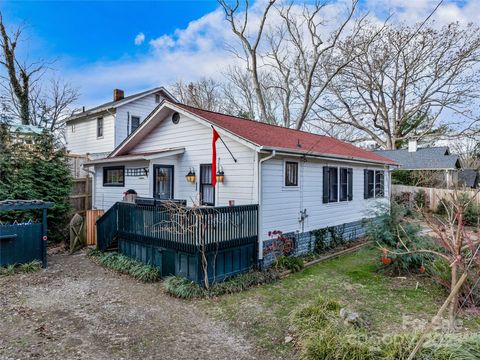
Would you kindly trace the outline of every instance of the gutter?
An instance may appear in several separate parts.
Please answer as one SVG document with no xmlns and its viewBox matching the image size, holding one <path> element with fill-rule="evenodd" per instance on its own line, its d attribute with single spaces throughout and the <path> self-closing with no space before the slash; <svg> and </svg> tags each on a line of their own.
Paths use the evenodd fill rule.
<svg viewBox="0 0 480 360">
<path fill-rule="evenodd" d="M 335 155 L 312 153 L 306 154 L 304 150 L 297 150 L 282 148 L 284 149 L 270 147 L 266 146 L 260 146 L 259 151 L 265 150 L 268 151 L 277 150 L 278 155 L 294 156 L 303 157 L 317 158 L 321 159 L 348 162 L 353 162 L 367 164 L 382 165 L 386 164 L 390 166 L 400 166 L 396 163 L 389 163 L 382 161 L 378 160 L 371 160 L 354 157 Z"/>
<path fill-rule="evenodd" d="M 263 247 L 262 232 L 261 234 L 263 216 L 262 215 L 262 163 L 273 158 L 276 156 L 276 150 L 274 149 L 269 156 L 266 157 L 259 160 L 258 164 L 259 168 L 258 173 L 258 247 L 259 245 L 258 252 L 258 259 L 261 260 L 263 259 Z"/>
</svg>

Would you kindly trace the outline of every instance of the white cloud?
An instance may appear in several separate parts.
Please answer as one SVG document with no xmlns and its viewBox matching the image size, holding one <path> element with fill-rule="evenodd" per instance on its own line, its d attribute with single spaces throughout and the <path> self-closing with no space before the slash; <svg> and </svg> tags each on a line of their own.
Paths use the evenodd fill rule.
<svg viewBox="0 0 480 360">
<path fill-rule="evenodd" d="M 145 41 L 145 37 L 144 33 L 140 32 L 142 33 L 137 34 L 134 40 L 135 45 L 140 45 Z"/>
<path fill-rule="evenodd" d="M 125 89 L 127 94 L 156 86 L 167 86 L 179 79 L 188 81 L 210 76 L 221 78 L 223 69 L 239 60 L 225 48 L 234 46 L 238 49 L 239 45 L 224 17 L 224 12 L 218 9 L 189 23 L 187 27 L 177 29 L 171 34 L 160 34 L 149 42 L 150 48 L 146 53 L 134 56 L 126 55 L 116 61 L 100 61 L 86 66 L 80 69 L 66 69 L 65 77 L 80 88 L 83 95 L 79 105 L 94 105 L 109 99 L 113 88 L 118 87 Z M 364 10 L 369 10 L 371 15 L 375 20 L 384 19 L 390 12 L 395 13 L 392 21 L 412 23 L 423 20 L 437 4 L 437 0 L 367 0 L 363 5 Z M 480 0 L 468 0 L 461 2 L 451 0 L 440 7 L 434 17 L 439 24 L 445 24 L 454 21 L 480 23 Z M 345 0 L 337 0 L 337 3 L 324 9 L 328 19 L 335 19 L 339 9 L 345 9 L 350 2 Z M 258 22 L 258 15 L 262 8 L 261 4 L 257 0 L 251 8 L 252 13 L 248 21 Z M 142 44 L 145 40 L 145 35 L 141 32 L 135 39 L 135 44 Z M 272 15 L 268 20 L 270 24 L 276 24 L 277 18 Z"/>
</svg>

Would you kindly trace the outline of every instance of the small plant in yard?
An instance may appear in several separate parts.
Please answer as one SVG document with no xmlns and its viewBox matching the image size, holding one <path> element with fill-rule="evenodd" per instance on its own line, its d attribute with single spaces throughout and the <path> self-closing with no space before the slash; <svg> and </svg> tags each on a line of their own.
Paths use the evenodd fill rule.
<svg viewBox="0 0 480 360">
<path fill-rule="evenodd" d="M 165 279 L 163 283 L 163 287 L 169 295 L 179 298 L 185 299 L 189 299 L 200 298 L 205 296 L 205 290 L 196 283 L 183 277 L 177 276 L 170 276 Z"/>
<path fill-rule="evenodd" d="M 138 280 L 145 282 L 154 282 L 159 280 L 161 275 L 159 269 L 154 266 L 144 264 L 136 260 L 114 252 L 108 253 L 104 253 L 94 250 L 87 252 L 88 256 L 98 259 L 98 262 L 105 267 L 110 268 L 124 274 L 127 274 Z"/>
<path fill-rule="evenodd" d="M 301 271 L 304 267 L 304 263 L 302 259 L 297 257 L 292 257 L 282 256 L 277 259 L 275 266 L 277 268 L 284 269 L 288 270 L 292 272 L 296 272 Z"/>
<path fill-rule="evenodd" d="M 272 269 L 263 272 L 257 271 L 253 271 L 235 276 L 220 283 L 214 283 L 207 289 L 203 288 L 196 283 L 183 277 L 175 276 L 167 277 L 163 283 L 164 288 L 169 295 L 180 298 L 186 299 L 190 299 L 208 297 L 213 297 L 240 292 L 257 285 L 266 284 L 271 283 L 279 278 L 280 273 Z"/>
<path fill-rule="evenodd" d="M 465 227 L 465 217 L 466 211 L 473 202 L 476 194 L 468 198 L 460 192 L 453 192 L 448 201 L 444 201 L 445 215 L 441 217 L 437 216 L 432 216 L 421 209 L 421 213 L 426 224 L 434 234 L 431 244 L 424 244 L 415 242 L 404 228 L 399 223 L 398 240 L 400 245 L 393 249 L 383 247 L 383 251 L 393 256 L 416 255 L 428 255 L 431 260 L 435 259 L 436 271 L 440 279 L 447 281 L 439 282 L 447 285 L 450 295 L 445 303 L 449 303 L 449 321 L 450 327 L 454 326 L 455 318 L 459 305 L 468 305 L 474 308 L 480 305 L 480 301 L 476 287 L 480 270 L 480 228 L 476 229 L 476 234 Z M 422 261 L 420 269 L 426 271 Z"/>
<path fill-rule="evenodd" d="M 387 249 L 397 249 L 404 244 L 410 247 L 415 246 L 427 246 L 431 244 L 430 239 L 420 235 L 420 226 L 405 221 L 407 209 L 405 206 L 392 201 L 390 213 L 385 209 L 380 209 L 380 215 L 373 219 L 368 220 L 366 224 L 366 232 L 369 239 L 382 245 L 385 249 L 380 259 L 381 271 L 394 275 L 400 275 L 413 272 L 419 272 L 421 268 L 427 259 L 431 258 L 430 254 L 416 253 L 412 253 L 400 255 L 396 255 L 388 254 Z"/>
<path fill-rule="evenodd" d="M 20 264 L 10 265 L 6 267 L 0 267 L 0 276 L 7 276 L 12 275 L 18 273 L 30 273 L 38 271 L 41 269 L 41 262 L 35 260 L 28 263 Z"/>
<path fill-rule="evenodd" d="M 321 297 L 293 313 L 292 323 L 299 337 L 301 347 L 304 358 L 312 360 L 335 359 L 371 360 L 407 360 L 420 337 L 418 333 L 403 333 L 385 336 L 374 335 L 366 328 L 353 326 L 343 321 L 340 316 L 342 305 L 336 301 Z M 431 334 L 417 355 L 416 359 L 442 360 L 447 359 L 478 359 L 480 355 L 480 336 L 476 334 L 472 335 L 448 334 Z"/>
</svg>

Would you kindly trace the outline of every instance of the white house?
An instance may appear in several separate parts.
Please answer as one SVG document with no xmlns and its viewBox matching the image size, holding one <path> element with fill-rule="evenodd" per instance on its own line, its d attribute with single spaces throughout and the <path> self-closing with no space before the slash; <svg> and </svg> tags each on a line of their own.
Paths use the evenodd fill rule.
<svg viewBox="0 0 480 360">
<path fill-rule="evenodd" d="M 93 158 L 106 156 L 137 128 L 142 121 L 165 99 L 171 100 L 175 101 L 174 97 L 163 87 L 157 87 L 155 88 L 128 96 L 124 97 L 124 91 L 119 89 L 114 89 L 113 94 L 113 101 L 108 102 L 89 109 L 83 109 L 83 111 L 76 113 L 65 120 L 66 124 L 66 148 L 71 154 L 78 155 L 83 155 L 88 154 Z"/>
<path fill-rule="evenodd" d="M 371 211 L 378 207 L 378 202 L 389 204 L 390 183 L 389 170 L 397 164 L 389 159 L 336 139 L 199 109 L 165 100 L 140 125 L 129 137 L 122 141 L 108 157 L 92 161 L 87 164 L 95 170 L 93 202 L 95 208 L 108 209 L 116 202 L 122 200 L 123 193 L 129 189 L 135 190 L 139 196 L 163 199 L 184 199 L 190 204 L 197 202 L 206 206 L 221 206 L 251 204 L 259 204 L 259 244 L 269 242 L 269 232 L 275 230 L 295 234 L 304 245 L 302 252 L 308 251 L 311 241 L 311 231 L 328 227 L 346 225 L 351 233 L 362 230 L 360 222 L 363 218 L 374 215 Z M 212 188 L 212 127 L 222 136 L 216 143 L 217 153 L 217 169 L 223 172 L 224 180 Z M 259 258 L 263 258 L 265 246 L 260 245 Z"/>
</svg>

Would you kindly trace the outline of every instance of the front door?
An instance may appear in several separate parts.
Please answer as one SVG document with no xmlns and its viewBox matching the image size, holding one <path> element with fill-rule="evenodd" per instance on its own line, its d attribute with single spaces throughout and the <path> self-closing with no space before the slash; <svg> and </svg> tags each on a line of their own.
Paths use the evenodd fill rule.
<svg viewBox="0 0 480 360">
<path fill-rule="evenodd" d="M 215 190 L 212 184 L 212 164 L 201 164 L 200 167 L 200 199 L 202 205 L 215 206 Z"/>
<path fill-rule="evenodd" d="M 158 199 L 167 200 L 174 198 L 174 165 L 154 165 L 154 174 L 153 179 L 154 183 L 153 190 L 153 196 Z"/>
</svg>

